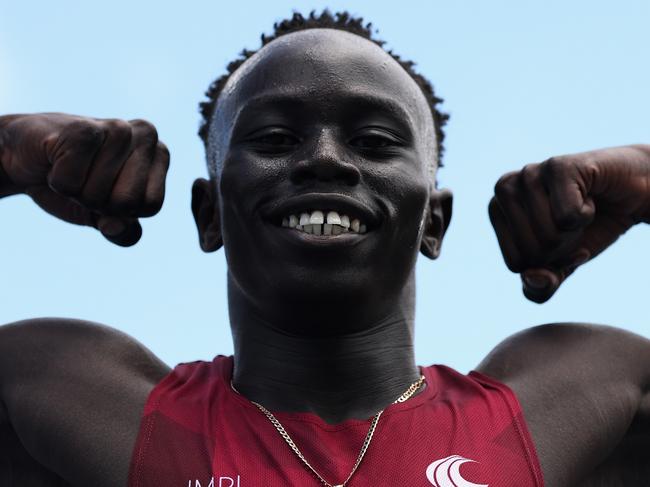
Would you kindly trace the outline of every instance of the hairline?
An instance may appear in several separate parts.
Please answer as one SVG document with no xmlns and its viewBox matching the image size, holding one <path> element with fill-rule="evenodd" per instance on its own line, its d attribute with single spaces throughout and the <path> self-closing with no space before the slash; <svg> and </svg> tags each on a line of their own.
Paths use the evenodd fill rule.
<svg viewBox="0 0 650 487">
<path fill-rule="evenodd" d="M 311 27 L 279 36 L 264 45 L 249 57 L 235 70 L 229 75 L 218 96 L 214 102 L 215 106 L 209 125 L 210 127 L 214 126 L 216 119 L 221 111 L 220 106 L 224 100 L 224 96 L 233 94 L 228 88 L 250 73 L 255 67 L 255 63 L 260 62 L 260 56 L 264 56 L 269 49 L 276 45 L 276 41 L 281 40 L 285 42 L 294 35 L 308 35 L 309 31 L 320 30 L 332 31 L 337 34 L 351 35 L 368 43 L 385 55 L 406 74 L 410 82 L 416 87 L 416 91 L 421 98 L 420 102 L 424 103 L 427 107 L 425 116 L 432 125 L 433 131 L 433 144 L 425 134 L 425 147 L 430 144 L 426 151 L 433 153 L 427 156 L 427 168 L 431 181 L 435 183 L 437 170 L 439 166 L 440 154 L 438 154 L 438 145 L 435 120 L 425 93 L 408 70 L 389 52 L 372 40 L 350 31 L 328 27 Z M 218 167 L 217 160 L 211 160 L 206 152 L 208 170 L 211 178 L 217 178 Z M 211 129 L 207 136 L 206 150 L 215 155 L 215 147 L 216 143 Z M 246 105 L 248 100 L 237 109 L 237 115 Z M 397 104 L 400 112 L 406 113 L 401 104 Z"/>
</svg>

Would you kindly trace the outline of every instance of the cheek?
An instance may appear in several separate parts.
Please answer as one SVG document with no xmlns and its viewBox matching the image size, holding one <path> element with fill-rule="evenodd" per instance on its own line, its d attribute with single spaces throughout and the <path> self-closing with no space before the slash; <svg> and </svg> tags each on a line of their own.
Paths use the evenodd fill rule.
<svg viewBox="0 0 650 487">
<path fill-rule="evenodd" d="M 387 220 L 388 225 L 384 235 L 385 240 L 384 247 L 388 259 L 406 268 L 414 264 L 419 252 L 423 229 L 423 224 L 428 205 L 430 186 L 428 178 L 416 167 L 414 168 L 402 168 L 387 178 L 381 180 L 378 184 L 383 185 L 379 191 L 388 196 L 386 200 L 386 209 L 389 216 Z"/>
<path fill-rule="evenodd" d="M 221 194 L 224 199 L 236 202 L 246 199 L 249 195 L 254 197 L 257 191 L 274 186 L 281 177 L 285 167 L 283 163 L 277 160 L 256 157 L 243 151 L 232 151 L 223 162 L 219 176 Z"/>
<path fill-rule="evenodd" d="M 232 246 L 242 250 L 249 247 L 254 239 L 250 238 L 255 234 L 259 216 L 255 211 L 256 207 L 259 203 L 258 199 L 264 187 L 277 182 L 277 173 L 271 165 L 263 165 L 249 157 L 236 153 L 231 153 L 224 161 L 218 176 L 222 231 L 227 257 Z"/>
<path fill-rule="evenodd" d="M 387 212 L 389 216 L 389 221 L 402 228 L 412 228 L 419 229 L 428 203 L 430 186 L 428 175 L 415 163 L 410 163 L 391 168 L 382 174 L 377 174 L 378 177 L 373 178 L 372 185 L 376 194 L 383 195 Z"/>
<path fill-rule="evenodd" d="M 255 212 L 260 203 L 260 195 L 272 195 L 286 178 L 287 165 L 283 160 L 259 157 L 242 150 L 232 150 L 224 161 L 218 176 L 219 184 L 219 192 L 222 202 L 222 212 L 235 214 L 250 221 L 259 216 Z"/>
</svg>

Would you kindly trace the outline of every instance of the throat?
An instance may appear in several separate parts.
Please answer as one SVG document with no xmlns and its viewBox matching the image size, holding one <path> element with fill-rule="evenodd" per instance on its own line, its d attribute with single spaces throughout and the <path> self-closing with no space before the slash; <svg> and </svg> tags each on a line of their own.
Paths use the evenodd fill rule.
<svg viewBox="0 0 650 487">
<path fill-rule="evenodd" d="M 315 414 L 328 423 L 335 424 L 350 419 L 368 419 L 397 399 L 407 387 L 421 376 L 414 362 L 412 335 L 409 323 L 390 320 L 374 327 L 366 332 L 337 337 L 311 338 L 289 336 L 263 326 L 247 331 L 240 328 L 235 335 L 235 348 L 233 384 L 237 391 L 247 398 L 274 412 L 309 412 Z"/>
<path fill-rule="evenodd" d="M 392 403 L 421 375 L 415 363 L 413 342 L 414 298 L 414 277 L 412 273 L 407 283 L 396 291 L 395 295 L 385 294 L 382 298 L 353 295 L 352 305 L 330 299 L 324 307 L 304 309 L 304 303 L 264 299 L 253 300 L 229 277 L 229 309 L 234 348 L 233 385 L 244 397 L 261 405 L 272 412 L 310 412 L 332 425 L 351 419 L 369 419 Z M 312 333 L 327 330 L 328 334 Z"/>
</svg>

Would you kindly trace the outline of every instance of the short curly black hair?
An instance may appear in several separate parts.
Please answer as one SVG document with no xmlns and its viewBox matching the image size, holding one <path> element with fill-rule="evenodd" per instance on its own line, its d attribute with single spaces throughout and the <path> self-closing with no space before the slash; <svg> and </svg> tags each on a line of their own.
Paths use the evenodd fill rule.
<svg viewBox="0 0 650 487">
<path fill-rule="evenodd" d="M 326 9 L 319 14 L 313 11 L 306 17 L 299 13 L 294 13 L 292 17 L 275 23 L 273 33 L 269 36 L 262 34 L 260 49 L 274 40 L 287 34 L 303 30 L 317 28 L 326 28 L 342 30 L 362 37 L 383 48 L 386 41 L 375 39 L 371 23 L 364 24 L 362 18 L 352 16 L 346 11 L 333 14 Z M 442 161 L 444 133 L 443 128 L 449 118 L 448 114 L 439 110 L 438 106 L 444 101 L 436 96 L 432 84 L 425 78 L 414 70 L 415 63 L 401 58 L 390 50 L 386 50 L 388 54 L 400 64 L 419 86 L 429 104 L 435 127 L 437 143 L 438 166 L 442 167 Z M 244 49 L 238 58 L 227 65 L 227 73 L 213 81 L 205 93 L 207 100 L 200 103 L 200 112 L 202 116 L 202 120 L 198 133 L 207 150 L 210 126 L 219 96 L 231 75 L 249 58 L 258 51 Z"/>
</svg>

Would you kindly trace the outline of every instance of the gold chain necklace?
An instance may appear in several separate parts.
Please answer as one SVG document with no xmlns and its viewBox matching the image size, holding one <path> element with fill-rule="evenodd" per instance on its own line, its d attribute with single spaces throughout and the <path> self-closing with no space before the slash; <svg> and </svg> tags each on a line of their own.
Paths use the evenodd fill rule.
<svg viewBox="0 0 650 487">
<path fill-rule="evenodd" d="M 385 409 L 381 410 L 374 416 L 358 457 L 350 473 L 343 483 L 335 485 L 328 483 L 311 465 L 304 456 L 283 426 L 277 418 L 268 410 L 260 404 L 254 401 L 249 401 L 253 404 L 266 416 L 292 450 L 302 462 L 318 479 L 325 487 L 345 487 L 357 470 L 363 459 L 372 439 L 379 420 Z M 421 387 L 425 380 L 424 374 L 419 379 L 410 385 L 405 392 L 396 399 L 393 404 L 405 402 Z M 231 388 L 237 393 L 239 393 L 231 380 Z"/>
</svg>

